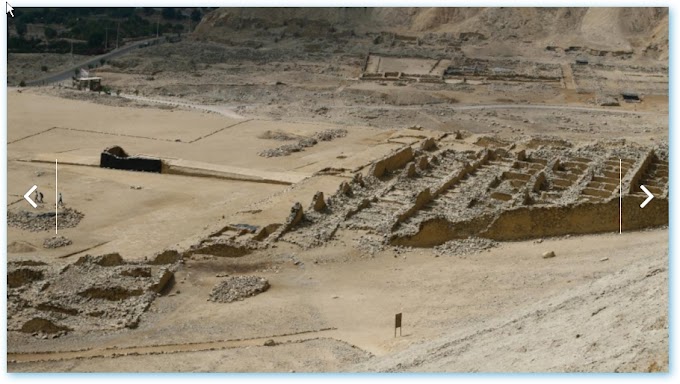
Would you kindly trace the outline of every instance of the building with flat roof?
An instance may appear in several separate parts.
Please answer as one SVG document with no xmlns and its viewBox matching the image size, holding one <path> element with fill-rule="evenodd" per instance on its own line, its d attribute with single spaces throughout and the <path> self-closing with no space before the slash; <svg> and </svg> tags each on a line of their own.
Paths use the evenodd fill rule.
<svg viewBox="0 0 680 384">
<path fill-rule="evenodd" d="M 74 88 L 77 88 L 78 90 L 87 89 L 94 91 L 99 91 L 101 88 L 101 83 L 102 77 L 81 77 L 79 78 L 75 78 L 73 81 Z"/>
</svg>

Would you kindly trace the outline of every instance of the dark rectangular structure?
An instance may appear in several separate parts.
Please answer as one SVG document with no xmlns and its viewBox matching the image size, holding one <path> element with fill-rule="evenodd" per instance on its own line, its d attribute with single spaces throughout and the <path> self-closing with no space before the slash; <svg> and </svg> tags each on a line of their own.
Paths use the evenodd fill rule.
<svg viewBox="0 0 680 384">
<path fill-rule="evenodd" d="M 126 170 L 160 173 L 162 172 L 162 160 L 153 158 L 130 156 L 119 146 L 116 146 L 105 149 L 101 154 L 100 161 L 100 168 L 108 168 Z"/>
</svg>

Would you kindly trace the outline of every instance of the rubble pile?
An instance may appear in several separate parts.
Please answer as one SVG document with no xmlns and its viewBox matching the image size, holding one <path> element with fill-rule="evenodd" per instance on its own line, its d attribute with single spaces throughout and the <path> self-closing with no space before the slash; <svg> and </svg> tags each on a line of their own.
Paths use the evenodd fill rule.
<svg viewBox="0 0 680 384">
<path fill-rule="evenodd" d="M 262 157 L 278 157 L 287 156 L 295 152 L 300 152 L 305 148 L 310 147 L 318 143 L 314 138 L 307 138 L 300 140 L 296 143 L 283 145 L 279 147 L 274 148 L 261 151 L 259 154 Z"/>
<path fill-rule="evenodd" d="M 341 138 L 347 136 L 347 130 L 343 129 L 329 129 L 315 133 L 312 137 L 305 137 L 292 144 L 287 144 L 274 148 L 264 150 L 259 153 L 260 156 L 269 158 L 270 157 L 276 157 L 287 156 L 293 153 L 302 151 L 306 148 L 314 146 L 320 141 L 331 141 L 337 138 Z M 290 140 L 292 137 L 285 134 L 282 136 L 272 132 L 267 138 L 274 138 L 278 140 Z"/>
<path fill-rule="evenodd" d="M 343 129 L 330 129 L 318 132 L 314 135 L 314 138 L 320 141 L 331 141 L 337 138 L 341 138 L 346 136 L 347 134 L 347 130 Z"/>
<path fill-rule="evenodd" d="M 356 240 L 356 244 L 357 248 L 363 252 L 372 256 L 379 252 L 383 251 L 385 248 L 384 242 L 382 237 L 378 238 L 374 236 L 375 237 L 364 236 L 360 236 L 358 240 Z"/>
<path fill-rule="evenodd" d="M 459 240 L 452 240 L 433 248 L 436 256 L 462 256 L 474 254 L 496 247 L 498 244 L 497 242 L 489 239 L 472 237 L 471 238 Z"/>
<path fill-rule="evenodd" d="M 214 302 L 225 303 L 236 301 L 240 301 L 248 297 L 256 295 L 265 291 L 271 286 L 265 278 L 254 276 L 233 276 L 216 284 L 210 295 L 210 300 Z"/>
<path fill-rule="evenodd" d="M 23 210 L 18 211 L 8 211 L 7 216 L 7 222 L 8 226 L 34 232 L 54 230 L 55 226 L 55 220 L 56 212 L 52 211 L 42 212 L 34 212 Z M 77 226 L 84 216 L 84 214 L 72 208 L 64 208 L 59 210 L 58 215 L 58 222 L 59 228 L 72 228 Z"/>
<path fill-rule="evenodd" d="M 67 246 L 72 244 L 71 240 L 63 236 L 54 236 L 44 240 L 43 245 L 44 248 L 52 249 Z"/>
</svg>

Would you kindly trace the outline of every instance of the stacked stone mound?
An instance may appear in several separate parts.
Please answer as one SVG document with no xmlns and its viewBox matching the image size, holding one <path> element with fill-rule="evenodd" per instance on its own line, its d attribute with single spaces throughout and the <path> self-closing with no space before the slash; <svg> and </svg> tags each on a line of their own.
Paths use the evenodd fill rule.
<svg viewBox="0 0 680 384">
<path fill-rule="evenodd" d="M 44 240 L 43 245 L 44 248 L 52 249 L 67 246 L 72 244 L 71 240 L 63 236 L 54 236 Z"/>
<path fill-rule="evenodd" d="M 266 291 L 270 286 L 268 282 L 265 278 L 254 276 L 233 276 L 216 284 L 210 295 L 210 300 L 214 302 L 225 303 L 242 300 L 248 297 L 253 296 Z"/>
<path fill-rule="evenodd" d="M 56 214 L 54 211 L 42 212 L 34 212 L 22 210 L 20 211 L 8 211 L 7 218 L 7 222 L 8 226 L 34 232 L 54 230 L 55 226 L 55 218 Z M 84 214 L 72 208 L 64 208 L 59 211 L 58 222 L 59 228 L 71 228 L 77 226 L 84 216 Z"/>
</svg>

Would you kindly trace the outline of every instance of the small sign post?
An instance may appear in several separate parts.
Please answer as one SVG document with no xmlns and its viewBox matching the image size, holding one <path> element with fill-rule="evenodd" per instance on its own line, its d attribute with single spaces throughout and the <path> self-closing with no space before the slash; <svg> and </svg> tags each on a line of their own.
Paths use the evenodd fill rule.
<svg viewBox="0 0 680 384">
<path fill-rule="evenodd" d="M 401 337 L 402 333 L 402 313 L 399 313 L 395 315 L 395 322 L 394 337 L 396 337 L 397 332 L 397 328 L 399 328 L 399 334 Z"/>
</svg>

